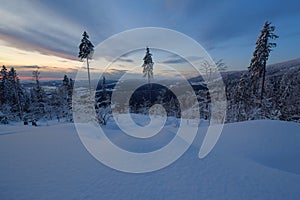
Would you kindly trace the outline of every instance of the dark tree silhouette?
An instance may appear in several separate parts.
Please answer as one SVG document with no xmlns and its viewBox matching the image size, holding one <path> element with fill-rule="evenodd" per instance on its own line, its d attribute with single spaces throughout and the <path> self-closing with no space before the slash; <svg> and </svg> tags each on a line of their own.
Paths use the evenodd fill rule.
<svg viewBox="0 0 300 200">
<path fill-rule="evenodd" d="M 88 78 L 89 84 L 89 91 L 91 95 L 91 85 L 90 74 L 89 63 L 89 59 L 91 59 L 94 51 L 94 45 L 90 42 L 88 34 L 87 34 L 85 30 L 82 36 L 84 36 L 83 37 L 79 46 L 79 54 L 78 56 L 81 60 L 86 59 L 87 63 Z"/>
<path fill-rule="evenodd" d="M 152 58 L 152 53 L 151 55 L 150 50 L 147 46 L 146 50 L 146 54 L 144 58 L 143 57 L 144 62 L 142 66 L 143 67 L 143 71 L 144 77 L 147 77 L 148 81 L 148 85 L 149 95 L 150 93 L 151 83 L 151 79 L 153 76 L 153 66 L 154 64 Z"/>
<path fill-rule="evenodd" d="M 273 33 L 275 29 L 275 26 L 271 26 L 271 22 L 265 22 L 262 30 L 256 42 L 256 47 L 253 54 L 253 58 L 251 60 L 250 67 L 249 65 L 248 69 L 250 73 L 250 78 L 253 86 L 252 90 L 255 95 L 256 93 L 257 95 L 254 96 L 259 96 L 261 104 L 263 99 L 265 81 L 266 67 L 266 63 L 269 57 L 270 51 L 271 53 L 272 48 L 276 47 L 276 43 L 269 42 L 269 39 L 275 39 L 279 37 Z M 261 84 L 260 92 L 260 94 L 257 94 L 257 93 Z M 261 83 L 260 82 L 261 79 Z"/>
</svg>

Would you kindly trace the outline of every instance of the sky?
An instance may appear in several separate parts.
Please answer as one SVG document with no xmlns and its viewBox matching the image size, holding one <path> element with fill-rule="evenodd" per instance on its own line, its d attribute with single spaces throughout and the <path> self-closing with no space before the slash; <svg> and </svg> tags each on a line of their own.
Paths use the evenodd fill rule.
<svg viewBox="0 0 300 200">
<path fill-rule="evenodd" d="M 133 28 L 150 27 L 162 27 L 178 31 L 192 38 L 202 45 L 212 58 L 216 60 L 221 60 L 228 66 L 228 70 L 241 70 L 246 69 L 250 62 L 255 45 L 256 40 L 265 21 L 269 21 L 276 26 L 275 32 L 280 38 L 276 40 L 277 46 L 271 54 L 268 64 L 299 58 L 300 34 L 300 2 L 296 0 L 277 1 L 273 0 L 229 0 L 225 1 L 209 0 L 149 0 L 145 1 L 137 0 L 116 1 L 112 0 L 47 0 L 43 1 L 33 0 L 0 0 L 0 65 L 14 66 L 22 79 L 30 79 L 33 70 L 39 67 L 43 79 L 61 79 L 65 73 L 72 77 L 83 64 L 78 58 L 78 48 L 83 31 L 87 31 L 92 42 L 95 46 L 113 35 Z M 180 65 L 181 61 L 174 57 L 174 60 L 168 60 L 169 63 Z M 168 62 L 156 57 L 160 55 L 152 55 L 163 64 Z M 122 71 L 126 70 L 120 66 L 117 70 Z M 142 57 L 139 62 L 142 64 Z"/>
</svg>

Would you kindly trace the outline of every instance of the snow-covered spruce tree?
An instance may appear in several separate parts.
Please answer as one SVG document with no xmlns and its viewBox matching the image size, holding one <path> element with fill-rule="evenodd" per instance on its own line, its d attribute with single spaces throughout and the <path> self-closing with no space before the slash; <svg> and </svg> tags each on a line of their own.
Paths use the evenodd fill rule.
<svg viewBox="0 0 300 200">
<path fill-rule="evenodd" d="M 85 30 L 82 36 L 84 36 L 83 37 L 79 46 L 79 53 L 78 57 L 82 60 L 86 59 L 87 65 L 88 78 L 89 90 L 91 96 L 91 85 L 90 74 L 89 63 L 89 59 L 91 59 L 94 51 L 94 45 L 90 42 L 88 34 L 87 34 Z"/>
<path fill-rule="evenodd" d="M 251 109 L 252 106 L 253 108 L 252 98 L 249 87 L 249 78 L 247 73 L 243 73 L 241 76 L 240 80 L 235 92 L 236 92 L 236 96 L 237 112 L 237 121 L 242 121 L 246 120 L 251 119 L 251 117 L 252 113 L 250 113 Z"/>
<path fill-rule="evenodd" d="M 256 47 L 253 54 L 250 65 L 248 68 L 248 74 L 243 74 L 240 79 L 240 83 L 236 92 L 236 96 L 238 107 L 237 121 L 240 121 L 259 118 L 264 118 L 266 115 L 262 112 L 264 112 L 268 109 L 262 107 L 268 104 L 263 101 L 264 90 L 265 88 L 266 64 L 270 53 L 272 48 L 276 47 L 276 43 L 272 43 L 268 40 L 278 38 L 278 36 L 274 34 L 275 27 L 271 26 L 271 22 L 265 22 L 264 26 L 256 42 Z"/>
<path fill-rule="evenodd" d="M 108 104 L 107 106 L 102 106 L 97 108 L 96 111 L 98 123 L 102 125 L 107 125 L 108 120 L 111 118 L 111 108 Z"/>
<path fill-rule="evenodd" d="M 280 111 L 279 118 L 279 119 L 289 121 L 296 121 L 300 122 L 300 102 L 299 98 L 300 94 L 300 68 L 296 68 L 291 70 L 284 74 L 281 80 L 280 91 L 279 106 Z"/>
<path fill-rule="evenodd" d="M 48 117 L 50 120 L 57 119 L 59 123 L 60 120 L 61 106 L 61 99 L 60 99 L 56 87 L 56 89 L 51 92 L 48 98 L 48 104 L 46 110 Z"/>
<path fill-rule="evenodd" d="M 96 105 L 95 105 L 97 117 L 98 122 L 102 125 L 106 125 L 108 121 L 111 116 L 111 112 L 110 99 L 107 94 L 106 87 L 106 81 L 105 76 L 103 76 L 102 81 L 102 92 L 99 98 L 97 99 L 96 100 Z"/>
<path fill-rule="evenodd" d="M 3 66 L 0 73 L 1 81 L 0 80 L 1 109 L 3 114 L 5 114 L 7 119 L 10 120 L 18 120 L 22 119 L 23 114 L 23 110 L 26 102 L 26 96 L 25 92 L 21 86 L 16 70 L 12 67 L 9 71 L 7 71 L 7 67 Z"/>
<path fill-rule="evenodd" d="M 72 78 L 69 78 L 69 84 L 67 89 L 68 91 L 68 103 L 69 109 L 72 113 L 72 100 L 74 85 L 74 82 Z M 71 117 L 70 120 L 73 121 L 72 116 L 72 114 L 69 116 Z"/>
<path fill-rule="evenodd" d="M 207 89 L 199 89 L 196 94 L 198 102 L 200 102 L 199 105 L 200 118 L 205 120 L 209 119 L 210 115 L 210 97 L 209 93 Z"/>
<path fill-rule="evenodd" d="M 146 50 L 146 54 L 143 59 L 144 61 L 143 66 L 142 64 L 144 77 L 147 77 L 148 83 L 148 89 L 149 95 L 150 97 L 151 91 L 151 79 L 153 76 L 153 66 L 154 64 L 152 58 L 152 53 L 151 55 L 150 50 L 147 46 Z M 151 99 L 150 100 L 151 102 Z"/>
<path fill-rule="evenodd" d="M 273 39 L 275 39 L 279 37 L 273 33 L 275 29 L 275 26 L 271 26 L 271 22 L 265 22 L 260 34 L 256 42 L 256 47 L 253 54 L 250 65 L 248 68 L 250 75 L 250 79 L 252 88 L 251 89 L 254 96 L 255 97 L 259 99 L 260 101 L 259 107 L 260 107 L 263 99 L 264 91 L 265 80 L 266 70 L 266 64 L 270 54 L 272 48 L 276 47 L 276 43 L 273 43 L 268 40 Z"/>
<path fill-rule="evenodd" d="M 64 118 L 68 121 L 72 121 L 72 103 L 73 85 L 73 81 L 70 77 L 70 80 L 67 75 L 64 75 L 64 77 L 62 81 L 62 85 L 58 88 L 58 98 L 61 100 L 55 104 L 60 104 L 60 110 L 58 114 L 57 112 L 57 119 Z"/>
<path fill-rule="evenodd" d="M 102 97 L 105 101 L 107 98 L 106 83 L 106 79 L 105 76 L 103 76 L 102 83 Z"/>
<path fill-rule="evenodd" d="M 45 107 L 47 106 L 46 103 L 46 96 L 45 92 L 41 86 L 40 85 L 40 73 L 38 68 L 37 70 L 33 71 L 33 78 L 35 82 L 35 86 L 32 88 L 31 93 L 31 97 L 30 114 L 29 118 L 32 118 L 29 120 L 38 120 L 44 117 L 46 113 L 46 111 Z"/>
<path fill-rule="evenodd" d="M 7 94 L 9 90 L 8 83 L 8 74 L 6 66 L 3 65 L 1 70 L 0 73 L 0 104 L 1 106 L 7 102 Z"/>
<path fill-rule="evenodd" d="M 104 75 L 102 78 L 102 84 L 101 95 L 98 95 L 97 100 L 96 98 L 97 106 L 98 107 L 105 107 L 109 105 L 110 105 L 110 98 L 108 94 L 107 95 L 106 86 L 107 88 L 106 83 L 106 79 Z"/>
<path fill-rule="evenodd" d="M 237 105 L 236 94 L 237 87 L 235 83 L 234 85 L 232 80 L 226 80 L 228 81 L 224 82 L 225 86 L 225 90 L 227 101 L 226 121 L 227 122 L 236 122 L 237 120 L 237 114 L 236 114 L 238 110 Z"/>
<path fill-rule="evenodd" d="M 280 77 L 278 76 L 272 77 L 274 76 L 270 77 L 267 77 L 265 81 L 264 98 L 262 101 L 262 108 L 261 106 L 262 112 L 261 110 L 262 118 L 264 118 L 278 120 L 280 115 L 280 111 L 278 101 L 280 98 Z"/>
<path fill-rule="evenodd" d="M 25 96 L 23 88 L 21 86 L 18 75 L 15 69 L 12 67 L 8 73 L 8 80 L 9 94 L 8 99 L 10 103 L 12 113 L 17 113 L 17 115 L 19 118 L 21 120 L 23 116 L 23 110 L 25 102 Z"/>
<path fill-rule="evenodd" d="M 176 100 L 176 99 L 172 97 L 170 101 L 169 108 L 169 110 L 170 116 L 179 117 L 180 117 L 180 110 L 179 105 Z"/>
</svg>

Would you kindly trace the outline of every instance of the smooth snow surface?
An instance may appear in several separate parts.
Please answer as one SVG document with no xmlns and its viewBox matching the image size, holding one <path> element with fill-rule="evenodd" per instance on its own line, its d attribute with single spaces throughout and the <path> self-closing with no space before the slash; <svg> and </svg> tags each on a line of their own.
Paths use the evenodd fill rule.
<svg viewBox="0 0 300 200">
<path fill-rule="evenodd" d="M 272 121 L 254 121 L 230 124 L 226 124 L 220 139 L 211 153 L 203 159 L 199 159 L 198 154 L 204 136 L 206 123 L 202 121 L 198 134 L 193 144 L 186 153 L 173 164 L 161 170 L 149 173 L 139 174 L 132 174 L 120 172 L 105 166 L 91 156 L 82 144 L 77 134 L 73 124 L 57 124 L 53 123 L 48 126 L 44 124 L 38 127 L 24 126 L 20 124 L 0 126 L 0 199 L 128 199 L 238 199 L 299 199 L 300 193 L 300 124 L 288 122 Z M 174 137 L 178 124 L 177 120 L 168 120 L 165 128 L 157 135 L 147 141 L 121 134 L 117 126 L 111 123 L 104 129 L 108 136 L 114 143 L 127 150 L 137 152 L 143 152 L 152 151 L 165 145 Z M 144 117 L 136 117 L 143 121 Z"/>
</svg>

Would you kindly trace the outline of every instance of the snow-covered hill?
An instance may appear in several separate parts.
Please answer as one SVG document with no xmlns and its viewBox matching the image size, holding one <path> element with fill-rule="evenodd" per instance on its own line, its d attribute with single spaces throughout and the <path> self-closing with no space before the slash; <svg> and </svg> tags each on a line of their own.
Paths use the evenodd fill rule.
<svg viewBox="0 0 300 200">
<path fill-rule="evenodd" d="M 96 160 L 90 155 L 82 144 L 76 132 L 74 125 L 70 124 L 54 124 L 50 126 L 44 125 L 38 127 L 24 126 L 20 124 L 0 126 L 0 199 L 239 199 L 298 199 L 300 195 L 300 123 L 273 121 L 253 121 L 238 123 L 226 124 L 220 139 L 211 153 L 206 158 L 199 160 L 198 153 L 206 128 L 206 123 L 202 121 L 196 138 L 193 144 L 185 154 L 173 164 L 161 170 L 143 174 L 132 174 L 120 172 L 107 167 Z M 114 123 L 104 128 L 106 132 L 114 142 L 133 151 L 150 150 L 157 148 L 170 138 L 176 128 L 177 123 L 174 119 L 167 123 L 159 137 L 154 137 L 152 141 L 147 143 L 136 140 L 129 141 L 116 134 L 120 131 Z M 140 116 L 141 123 L 146 120 L 144 116 Z"/>
</svg>

